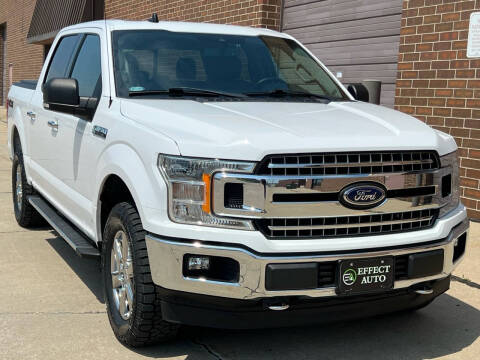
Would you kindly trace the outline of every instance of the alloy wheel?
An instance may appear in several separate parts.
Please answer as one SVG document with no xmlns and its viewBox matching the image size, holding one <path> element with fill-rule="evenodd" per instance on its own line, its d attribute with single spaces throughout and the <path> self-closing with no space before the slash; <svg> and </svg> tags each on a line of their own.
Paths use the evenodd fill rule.
<svg viewBox="0 0 480 360">
<path fill-rule="evenodd" d="M 131 247 L 129 243 L 128 238 L 124 231 L 119 230 L 116 234 L 113 241 L 111 252 L 111 265 L 112 289 L 115 306 L 123 320 L 127 320 L 131 317 L 133 306 L 134 295 L 133 282 L 133 268 Z"/>
<path fill-rule="evenodd" d="M 18 164 L 16 170 L 16 179 L 15 184 L 16 202 L 18 210 L 18 211 L 22 211 L 23 191 L 22 171 L 22 167 L 21 164 Z"/>
</svg>

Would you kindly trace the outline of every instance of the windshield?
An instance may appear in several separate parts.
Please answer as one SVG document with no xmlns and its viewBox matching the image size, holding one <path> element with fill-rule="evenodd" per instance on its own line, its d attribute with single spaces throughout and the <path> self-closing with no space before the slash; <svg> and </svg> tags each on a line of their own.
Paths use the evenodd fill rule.
<svg viewBox="0 0 480 360">
<path fill-rule="evenodd" d="M 160 30 L 127 30 L 113 32 L 113 45 L 115 78 L 117 95 L 121 97 L 138 96 L 167 96 L 175 93 L 175 98 L 189 95 L 202 96 L 201 90 L 205 90 L 204 95 L 209 95 L 236 94 L 244 98 L 257 97 L 269 97 L 290 95 L 289 102 L 305 95 L 316 99 L 349 100 L 343 91 L 318 63 L 293 40 L 267 36 L 246 36 L 215 34 L 183 33 Z"/>
</svg>

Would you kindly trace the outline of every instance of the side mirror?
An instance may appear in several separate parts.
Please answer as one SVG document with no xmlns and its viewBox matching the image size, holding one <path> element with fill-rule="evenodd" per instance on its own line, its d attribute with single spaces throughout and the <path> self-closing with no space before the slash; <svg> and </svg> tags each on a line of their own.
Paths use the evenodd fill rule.
<svg viewBox="0 0 480 360">
<path fill-rule="evenodd" d="M 52 78 L 43 85 L 43 97 L 44 107 L 50 110 L 74 114 L 80 105 L 80 100 L 78 88 L 78 83 L 76 79 L 68 78 Z"/>
<path fill-rule="evenodd" d="M 360 101 L 367 102 L 369 101 L 369 93 L 367 89 L 363 84 L 359 83 L 352 83 L 347 86 L 347 89 L 350 93 L 355 99 Z"/>
</svg>

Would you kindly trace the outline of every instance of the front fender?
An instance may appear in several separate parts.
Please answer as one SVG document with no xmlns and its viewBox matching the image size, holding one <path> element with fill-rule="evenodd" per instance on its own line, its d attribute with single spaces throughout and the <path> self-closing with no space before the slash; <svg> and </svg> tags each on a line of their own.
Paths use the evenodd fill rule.
<svg viewBox="0 0 480 360">
<path fill-rule="evenodd" d="M 158 153 L 150 152 L 149 155 L 143 156 L 131 146 L 125 143 L 116 143 L 108 147 L 102 154 L 99 160 L 96 180 L 95 185 L 96 192 L 94 198 L 97 199 L 95 212 L 96 218 L 97 239 L 101 239 L 101 234 L 100 213 L 101 209 L 100 202 L 100 196 L 105 182 L 110 175 L 116 175 L 125 183 L 132 196 L 139 213 L 143 225 L 147 230 L 149 218 L 147 214 L 150 209 L 155 209 L 155 212 L 166 214 L 167 210 L 167 187 L 160 175 L 156 164 L 157 162 Z M 176 148 L 172 148 L 171 151 L 176 151 Z"/>
</svg>

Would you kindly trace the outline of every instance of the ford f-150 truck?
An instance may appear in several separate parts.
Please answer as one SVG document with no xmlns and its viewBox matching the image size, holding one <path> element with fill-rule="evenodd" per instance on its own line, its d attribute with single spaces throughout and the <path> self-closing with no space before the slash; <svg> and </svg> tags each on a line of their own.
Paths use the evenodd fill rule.
<svg viewBox="0 0 480 360">
<path fill-rule="evenodd" d="M 22 81 L 12 86 L 8 95 L 8 146 L 12 164 L 13 207 L 18 225 L 29 228 L 46 221 L 82 256 L 100 256 L 108 317 L 117 339 L 134 347 L 173 338 L 181 324 L 229 328 L 268 327 L 332 321 L 395 311 L 420 309 L 448 289 L 452 272 L 464 256 L 469 226 L 465 209 L 459 200 L 459 172 L 455 139 L 405 114 L 366 102 L 368 92 L 359 83 L 344 87 L 312 53 L 288 34 L 257 28 L 175 22 L 107 20 L 78 24 L 59 31 L 37 81 Z"/>
</svg>

